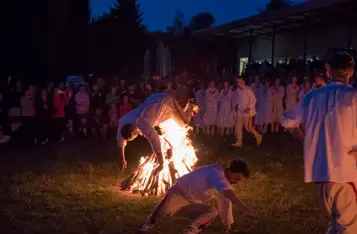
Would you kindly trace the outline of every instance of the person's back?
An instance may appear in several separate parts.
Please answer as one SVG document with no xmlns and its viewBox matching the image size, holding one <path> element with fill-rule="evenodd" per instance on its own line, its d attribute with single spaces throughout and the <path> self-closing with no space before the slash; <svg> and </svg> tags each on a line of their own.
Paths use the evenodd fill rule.
<svg viewBox="0 0 357 234">
<path fill-rule="evenodd" d="M 350 182 L 356 180 L 357 176 L 356 163 L 352 156 L 348 155 L 349 150 L 357 150 L 357 90 L 350 88 L 343 84 L 338 82 L 334 82 L 325 87 L 315 91 L 306 96 L 303 101 L 304 115 L 304 121 L 303 126 L 305 130 L 304 152 L 305 156 L 305 182 L 317 181 Z"/>
<path fill-rule="evenodd" d="M 357 204 L 356 200 L 357 194 L 357 121 L 357 91 L 347 86 L 349 80 L 353 75 L 355 66 L 355 62 L 352 56 L 346 53 L 337 53 L 326 66 L 333 79 L 332 83 L 307 95 L 292 109 L 282 116 L 281 122 L 284 127 L 289 128 L 294 135 L 304 141 L 304 153 L 305 183 L 315 183 L 319 192 L 319 197 L 331 219 L 328 233 L 357 233 Z M 304 138 L 301 130 L 293 131 L 292 129 L 299 128 L 300 123 L 306 132 Z"/>
<path fill-rule="evenodd" d="M 225 176 L 224 170 L 221 166 L 217 165 L 211 165 L 202 167 L 195 170 L 190 173 L 183 176 L 179 178 L 175 186 L 179 187 L 183 191 L 185 191 L 185 195 L 194 202 L 206 202 L 214 198 L 215 193 L 219 190 L 223 190 L 222 186 L 224 185 L 226 189 L 231 189 L 231 186 Z"/>
</svg>

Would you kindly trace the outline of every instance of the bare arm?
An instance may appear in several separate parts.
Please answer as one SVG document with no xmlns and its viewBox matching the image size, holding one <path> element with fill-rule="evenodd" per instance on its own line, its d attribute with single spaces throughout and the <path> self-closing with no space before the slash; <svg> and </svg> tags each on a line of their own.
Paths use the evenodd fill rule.
<svg viewBox="0 0 357 234">
<path fill-rule="evenodd" d="M 233 190 L 229 189 L 230 190 L 223 190 L 222 192 L 224 197 L 225 197 L 231 201 L 232 201 L 232 203 L 237 205 L 245 212 L 250 216 L 256 218 L 258 217 L 258 214 L 251 208 L 246 205 L 234 194 Z"/>
</svg>

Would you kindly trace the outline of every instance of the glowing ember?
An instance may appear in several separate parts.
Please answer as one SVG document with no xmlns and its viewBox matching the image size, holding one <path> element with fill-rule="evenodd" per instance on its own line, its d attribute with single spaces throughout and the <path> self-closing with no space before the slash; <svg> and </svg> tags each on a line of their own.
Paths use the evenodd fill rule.
<svg viewBox="0 0 357 234">
<path fill-rule="evenodd" d="M 187 135 L 190 129 L 189 127 L 185 128 L 179 126 L 174 120 L 170 119 L 160 125 L 162 135 L 160 137 L 162 149 L 164 156 L 164 168 L 158 175 L 154 176 L 153 172 L 158 165 L 159 164 L 154 153 L 146 157 L 142 157 L 138 167 L 134 173 L 121 185 L 122 190 L 131 191 L 135 193 L 140 193 L 143 195 L 162 195 L 175 183 L 176 179 L 190 172 L 198 160 L 196 156 L 194 147 L 192 145 L 190 140 Z"/>
</svg>

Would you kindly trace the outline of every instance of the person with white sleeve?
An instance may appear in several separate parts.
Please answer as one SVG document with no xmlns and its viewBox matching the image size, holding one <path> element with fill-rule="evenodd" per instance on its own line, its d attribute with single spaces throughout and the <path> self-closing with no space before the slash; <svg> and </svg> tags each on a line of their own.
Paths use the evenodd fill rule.
<svg viewBox="0 0 357 234">
<path fill-rule="evenodd" d="M 319 89 L 304 96 L 296 106 L 282 116 L 281 121 L 282 126 L 289 129 L 294 135 L 304 142 L 304 169 L 305 183 L 314 183 L 319 192 L 319 199 L 324 206 L 330 218 L 328 234 L 357 234 L 357 162 L 357 90 L 349 87 L 347 85 L 354 72 L 355 66 L 354 58 L 346 52 L 335 54 L 326 66 L 332 78 L 332 82 L 326 86 Z M 300 124 L 305 131 L 305 134 L 299 129 Z"/>
<path fill-rule="evenodd" d="M 258 145 L 262 144 L 262 136 L 254 128 L 252 119 L 256 114 L 256 104 L 257 100 L 254 93 L 250 87 L 246 86 L 243 77 L 239 76 L 237 79 L 237 88 L 233 97 L 234 101 L 233 101 L 236 113 L 236 133 L 237 141 L 231 146 L 238 147 L 242 147 L 243 131 L 243 127 L 255 137 Z"/>
<path fill-rule="evenodd" d="M 126 169 L 127 165 L 125 154 L 125 148 L 127 144 L 127 141 L 133 141 L 139 134 L 144 136 L 149 142 L 159 161 L 159 167 L 155 169 L 157 173 L 163 169 L 163 155 L 161 151 L 161 142 L 158 134 L 154 128 L 169 119 L 173 119 L 178 124 L 183 127 L 187 126 L 189 124 L 193 114 L 199 111 L 199 106 L 188 102 L 184 110 L 171 95 L 167 93 L 155 93 L 148 97 L 145 102 L 129 112 L 120 119 L 119 119 L 117 135 L 117 142 L 120 154 L 122 158 L 122 169 Z"/>
<path fill-rule="evenodd" d="M 222 221 L 225 226 L 227 231 L 231 231 L 234 220 L 232 210 L 232 203 L 238 206 L 245 213 L 253 217 L 258 217 L 258 214 L 251 208 L 243 203 L 235 194 L 231 185 L 236 184 L 249 176 L 249 171 L 245 162 L 240 160 L 235 160 L 230 163 L 230 167 L 225 169 L 218 165 L 211 165 L 199 168 L 185 175 L 178 179 L 176 184 L 171 187 L 161 202 L 156 206 L 147 220 L 140 228 L 137 233 L 146 233 L 157 224 L 166 218 L 174 215 L 183 208 L 188 212 L 197 214 L 192 223 L 181 232 L 184 234 L 193 234 L 198 233 L 204 229 L 214 221 L 219 214 Z M 215 198 L 217 199 L 218 210 L 209 203 Z"/>
</svg>

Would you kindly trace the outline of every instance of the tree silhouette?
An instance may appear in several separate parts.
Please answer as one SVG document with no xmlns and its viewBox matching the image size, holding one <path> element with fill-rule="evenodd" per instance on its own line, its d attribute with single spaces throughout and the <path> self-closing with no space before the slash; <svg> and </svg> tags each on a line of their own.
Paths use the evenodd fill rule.
<svg viewBox="0 0 357 234">
<path fill-rule="evenodd" d="M 201 29 L 208 28 L 212 27 L 215 22 L 215 18 L 213 17 L 212 13 L 208 12 L 201 12 L 203 13 L 199 13 L 192 17 L 190 22 L 187 28 L 189 31 L 193 31 Z"/>
<path fill-rule="evenodd" d="M 267 4 L 266 5 L 264 9 L 258 8 L 258 11 L 263 12 L 267 12 L 279 10 L 287 8 L 292 6 L 295 3 L 291 0 L 272 0 Z"/>
</svg>

